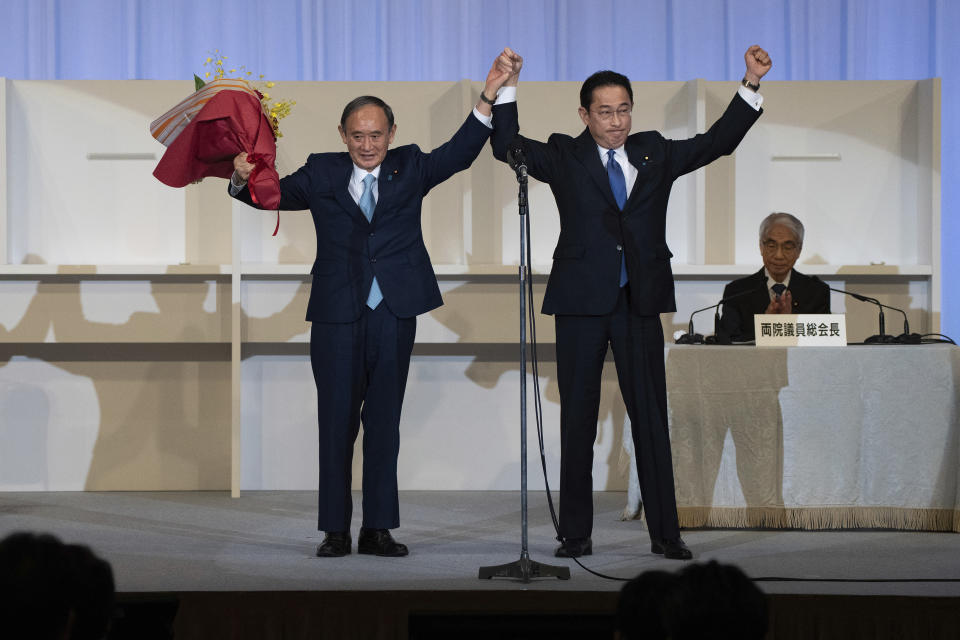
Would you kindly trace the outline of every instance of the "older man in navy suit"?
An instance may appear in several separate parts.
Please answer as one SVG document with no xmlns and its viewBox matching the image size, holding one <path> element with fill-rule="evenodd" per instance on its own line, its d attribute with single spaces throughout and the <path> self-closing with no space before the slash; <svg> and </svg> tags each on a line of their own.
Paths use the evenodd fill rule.
<svg viewBox="0 0 960 640">
<path fill-rule="evenodd" d="M 633 95 L 629 79 L 618 73 L 602 70 L 586 80 L 581 88 L 579 114 L 586 128 L 578 137 L 554 133 L 546 143 L 520 137 L 514 85 L 523 60 L 510 50 L 515 72 L 501 91 L 494 111 L 493 151 L 503 161 L 511 144 L 524 147 L 529 175 L 551 186 L 559 211 L 561 229 L 544 298 L 543 313 L 555 315 L 558 379 L 561 402 L 560 546 L 555 552 L 560 558 L 592 554 L 592 459 L 597 427 L 602 369 L 608 346 L 612 346 L 621 392 L 629 415 L 652 552 L 676 559 L 688 559 L 693 556 L 680 537 L 667 421 L 663 337 L 659 314 L 676 310 L 669 250 L 665 238 L 667 203 L 672 184 L 679 177 L 732 152 L 760 114 L 759 81 L 772 66 L 766 51 L 755 45 L 745 52 L 746 71 L 742 86 L 720 118 L 706 132 L 685 140 L 669 140 L 653 130 L 631 134 Z"/>
<path fill-rule="evenodd" d="M 311 321 L 311 361 L 318 394 L 319 444 L 319 503 L 318 528 L 326 533 L 315 554 L 321 557 L 338 557 L 351 553 L 351 456 L 361 422 L 363 426 L 363 518 L 358 540 L 358 553 L 392 557 L 408 555 L 408 547 L 395 541 L 389 531 L 399 526 L 397 471 L 401 409 L 418 316 L 443 304 L 423 238 L 420 221 L 422 200 L 433 187 L 472 164 L 490 135 L 492 99 L 513 70 L 504 53 L 493 63 L 477 106 L 449 141 L 427 154 L 414 144 L 390 149 L 396 130 L 392 109 L 379 98 L 364 95 L 350 102 L 344 110 L 338 128 L 347 152 L 312 154 L 298 171 L 282 179 L 280 210 L 311 210 L 317 234 L 317 252 L 306 319 Z M 235 158 L 230 194 L 253 205 L 245 183 L 254 167 L 242 153 Z"/>
<path fill-rule="evenodd" d="M 761 222 L 759 233 L 759 244 L 764 267 L 752 275 L 729 282 L 724 289 L 723 298 L 729 300 L 724 304 L 718 337 L 724 342 L 755 340 L 754 314 L 777 314 L 830 313 L 830 291 L 828 285 L 815 276 L 808 276 L 795 270 L 794 266 L 802 250 L 804 235 L 804 226 L 798 218 L 786 212 L 773 212 Z"/>
</svg>

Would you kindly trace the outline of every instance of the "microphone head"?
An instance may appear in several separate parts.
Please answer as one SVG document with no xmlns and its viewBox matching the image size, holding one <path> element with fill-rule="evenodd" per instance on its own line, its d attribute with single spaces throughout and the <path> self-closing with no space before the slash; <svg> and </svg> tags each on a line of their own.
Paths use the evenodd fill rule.
<svg viewBox="0 0 960 640">
<path fill-rule="evenodd" d="M 522 140 L 517 137 L 508 144 L 507 156 L 508 164 L 515 169 L 520 166 L 525 164 L 524 146 Z"/>
</svg>

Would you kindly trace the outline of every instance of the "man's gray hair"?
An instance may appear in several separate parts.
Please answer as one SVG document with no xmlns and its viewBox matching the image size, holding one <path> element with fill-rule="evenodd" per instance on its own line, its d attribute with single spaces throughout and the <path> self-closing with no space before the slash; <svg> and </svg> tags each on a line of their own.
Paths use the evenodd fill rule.
<svg viewBox="0 0 960 640">
<path fill-rule="evenodd" d="M 801 221 L 791 214 L 783 212 L 774 212 L 769 215 L 761 222 L 759 232 L 759 239 L 762 244 L 772 226 L 779 224 L 785 226 L 792 231 L 798 246 L 802 247 L 804 236 L 804 227 Z"/>
</svg>

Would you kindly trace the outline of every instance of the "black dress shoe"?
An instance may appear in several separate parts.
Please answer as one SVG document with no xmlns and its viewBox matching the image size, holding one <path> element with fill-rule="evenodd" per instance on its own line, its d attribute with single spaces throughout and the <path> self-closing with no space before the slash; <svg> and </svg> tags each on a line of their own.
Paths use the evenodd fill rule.
<svg viewBox="0 0 960 640">
<path fill-rule="evenodd" d="M 586 538 L 571 538 L 564 540 L 562 544 L 555 549 L 555 557 L 570 558 L 592 555 L 592 539 L 588 537 Z"/>
<path fill-rule="evenodd" d="M 326 532 L 323 542 L 317 547 L 316 556 L 321 557 L 341 557 L 351 553 L 352 540 L 349 532 Z"/>
<path fill-rule="evenodd" d="M 672 540 L 667 540 L 651 539 L 651 552 L 657 554 L 664 555 L 664 557 L 670 559 L 687 560 L 692 559 L 692 553 L 680 537 Z"/>
<path fill-rule="evenodd" d="M 361 528 L 358 540 L 358 554 L 365 554 L 375 555 L 383 557 L 401 557 L 409 555 L 408 548 L 404 545 L 396 542 L 392 537 L 389 530 L 385 529 L 371 529 Z"/>
</svg>

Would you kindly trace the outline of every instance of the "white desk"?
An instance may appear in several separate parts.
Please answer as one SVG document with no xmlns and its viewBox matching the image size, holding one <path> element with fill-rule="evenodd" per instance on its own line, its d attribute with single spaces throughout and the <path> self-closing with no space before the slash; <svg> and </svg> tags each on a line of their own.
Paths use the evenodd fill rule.
<svg viewBox="0 0 960 640">
<path fill-rule="evenodd" d="M 817 529 L 878 527 L 960 532 L 960 347 L 941 345 L 900 346 L 880 345 L 837 348 L 774 348 L 703 346 L 671 346 L 666 349 L 670 424 L 681 526 L 762 527 Z"/>
</svg>

